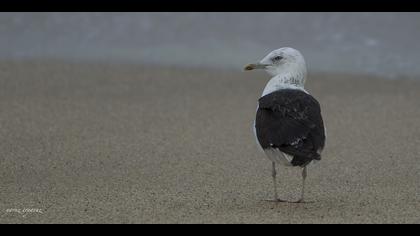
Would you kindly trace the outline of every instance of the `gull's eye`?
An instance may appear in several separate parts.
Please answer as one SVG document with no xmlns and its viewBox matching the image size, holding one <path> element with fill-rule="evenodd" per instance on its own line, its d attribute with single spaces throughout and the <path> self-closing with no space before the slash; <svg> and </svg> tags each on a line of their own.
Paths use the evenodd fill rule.
<svg viewBox="0 0 420 236">
<path fill-rule="evenodd" d="M 282 59 L 284 58 L 280 56 L 276 56 L 272 58 L 273 63 L 274 62 L 277 62 L 281 60 Z"/>
</svg>

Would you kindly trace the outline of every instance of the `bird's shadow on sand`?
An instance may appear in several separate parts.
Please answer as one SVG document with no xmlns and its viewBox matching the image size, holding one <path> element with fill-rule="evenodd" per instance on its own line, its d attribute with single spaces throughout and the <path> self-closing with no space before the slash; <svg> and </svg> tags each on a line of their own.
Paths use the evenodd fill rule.
<svg viewBox="0 0 420 236">
<path fill-rule="evenodd" d="M 273 200 L 267 199 L 269 200 L 263 200 L 264 202 L 276 204 L 303 204 L 301 205 L 305 204 L 316 203 L 315 201 L 295 201 L 279 200 Z"/>
<path fill-rule="evenodd" d="M 275 210 L 284 208 L 305 209 L 313 208 L 317 209 L 318 204 L 320 207 L 323 203 L 318 201 L 310 200 L 303 202 L 282 202 L 264 199 L 250 199 L 246 200 L 244 199 L 241 201 L 224 201 L 223 203 L 219 203 L 216 207 L 216 211 L 226 211 L 237 212 L 235 211 L 241 212 L 245 211 L 254 212 L 271 210 Z"/>
</svg>

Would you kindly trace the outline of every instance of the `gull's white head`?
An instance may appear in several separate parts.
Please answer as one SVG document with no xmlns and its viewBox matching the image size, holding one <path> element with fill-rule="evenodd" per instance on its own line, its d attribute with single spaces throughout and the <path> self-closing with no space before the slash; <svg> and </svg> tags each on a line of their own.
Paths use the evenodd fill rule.
<svg viewBox="0 0 420 236">
<path fill-rule="evenodd" d="M 274 77 L 277 77 L 282 80 L 283 83 L 288 83 L 303 87 L 306 79 L 306 64 L 304 59 L 302 55 L 298 50 L 288 47 L 284 47 L 278 49 L 271 52 L 260 61 L 258 63 L 250 64 L 246 65 L 244 69 L 246 70 L 263 69 L 267 72 Z"/>
</svg>

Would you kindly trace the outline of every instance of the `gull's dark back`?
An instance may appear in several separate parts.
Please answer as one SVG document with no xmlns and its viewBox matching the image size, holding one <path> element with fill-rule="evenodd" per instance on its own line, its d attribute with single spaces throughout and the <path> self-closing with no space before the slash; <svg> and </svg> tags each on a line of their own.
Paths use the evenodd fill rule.
<svg viewBox="0 0 420 236">
<path fill-rule="evenodd" d="M 293 157 L 291 164 L 294 166 L 299 166 L 304 167 L 313 160 L 321 160 L 320 154 L 324 147 L 325 143 L 325 131 L 319 103 L 315 98 L 301 90 L 293 89 L 282 89 L 264 96 L 259 99 L 259 106 L 257 111 L 255 124 L 257 139 L 263 149 L 269 149 L 276 148 L 285 153 Z"/>
</svg>

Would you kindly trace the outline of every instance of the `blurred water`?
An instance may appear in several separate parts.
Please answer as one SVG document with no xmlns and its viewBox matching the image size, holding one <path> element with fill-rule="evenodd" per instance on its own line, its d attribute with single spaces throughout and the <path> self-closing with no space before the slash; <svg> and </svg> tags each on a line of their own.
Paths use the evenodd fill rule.
<svg viewBox="0 0 420 236">
<path fill-rule="evenodd" d="M 96 60 L 105 61 L 145 63 L 202 67 L 226 67 L 240 70 L 244 64 L 258 60 L 271 50 L 285 46 L 290 46 L 298 49 L 304 54 L 310 71 L 322 71 L 360 73 L 367 73 L 390 77 L 420 75 L 419 57 L 420 47 L 420 13 L 0 13 L 0 59 L 38 59 Z"/>
</svg>

